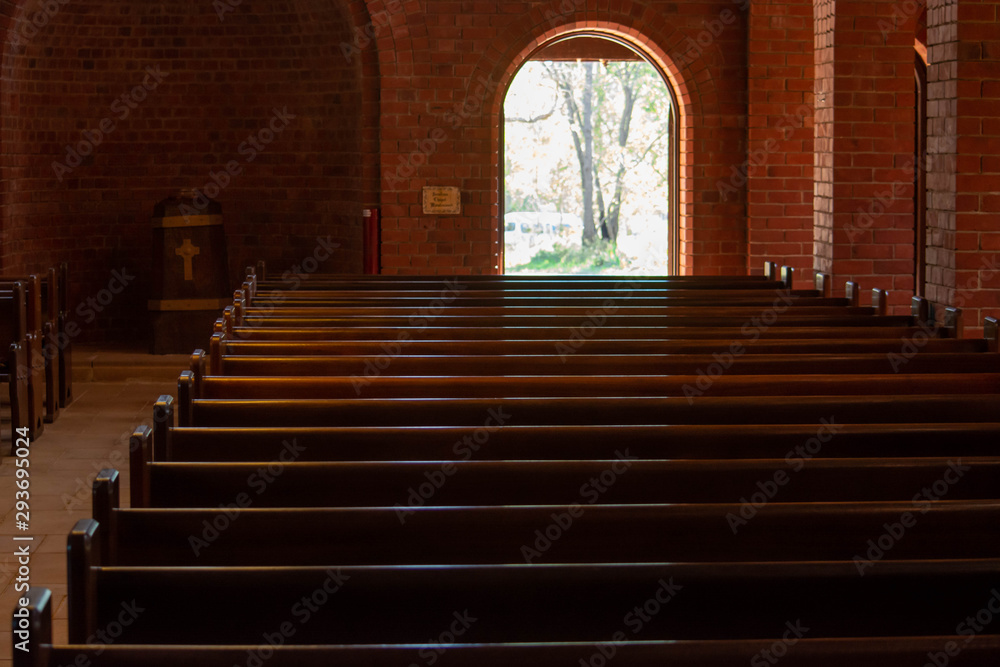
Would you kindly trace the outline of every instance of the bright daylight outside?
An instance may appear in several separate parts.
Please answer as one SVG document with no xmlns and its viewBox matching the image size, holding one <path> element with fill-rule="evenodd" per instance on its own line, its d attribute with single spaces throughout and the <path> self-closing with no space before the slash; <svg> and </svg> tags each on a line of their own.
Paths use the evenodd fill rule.
<svg viewBox="0 0 1000 667">
<path fill-rule="evenodd" d="M 525 64 L 512 81 L 505 100 L 505 214 L 504 218 L 505 274 L 561 273 L 568 274 L 618 273 L 644 275 L 668 274 L 668 247 L 671 200 L 670 128 L 674 111 L 666 84 L 655 68 L 643 60 L 629 61 L 531 61 Z"/>
</svg>

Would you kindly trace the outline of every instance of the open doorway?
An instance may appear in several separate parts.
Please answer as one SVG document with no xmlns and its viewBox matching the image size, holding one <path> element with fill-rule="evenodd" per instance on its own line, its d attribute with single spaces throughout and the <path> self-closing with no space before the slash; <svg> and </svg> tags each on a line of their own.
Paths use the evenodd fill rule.
<svg viewBox="0 0 1000 667">
<path fill-rule="evenodd" d="M 521 67 L 508 88 L 504 104 L 504 272 L 513 274 L 548 273 L 579 274 L 620 273 L 642 275 L 670 274 L 677 207 L 675 182 L 677 177 L 676 107 L 674 96 L 661 72 L 630 47 L 610 39 L 590 35 L 569 37 L 541 49 Z"/>
</svg>

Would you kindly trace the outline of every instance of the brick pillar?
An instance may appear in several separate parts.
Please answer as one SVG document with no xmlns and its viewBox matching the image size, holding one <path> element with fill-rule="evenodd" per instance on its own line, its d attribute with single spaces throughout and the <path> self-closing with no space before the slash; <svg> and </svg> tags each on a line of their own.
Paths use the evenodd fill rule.
<svg viewBox="0 0 1000 667">
<path fill-rule="evenodd" d="M 1000 115 L 1000 76 L 997 69 L 1000 58 L 1000 33 L 996 32 L 1000 13 L 997 2 L 957 2 L 953 0 L 930 0 L 928 7 L 928 212 L 927 297 L 938 306 L 954 305 L 964 309 L 967 336 L 980 336 L 983 316 L 1000 314 L 1000 193 L 1000 129 L 996 118 Z"/>
<path fill-rule="evenodd" d="M 898 312 L 908 308 L 913 289 L 913 253 L 914 103 L 913 45 L 915 16 L 903 14 L 895 1 L 818 0 L 815 6 L 815 156 L 814 239 L 815 269 L 833 274 L 836 291 L 842 291 L 845 280 L 857 280 L 863 289 L 880 288 L 891 290 L 890 302 Z"/>
<path fill-rule="evenodd" d="M 928 90 L 927 115 L 927 240 L 926 297 L 936 304 L 950 305 L 954 302 L 956 230 L 956 187 L 957 116 L 956 85 L 957 63 L 957 0 L 928 0 L 928 66 L 927 70 Z"/>
<path fill-rule="evenodd" d="M 755 0 L 750 6 L 748 72 L 749 103 L 748 160 L 743 170 L 747 178 L 748 250 L 750 270 L 758 269 L 768 260 L 798 268 L 805 283 L 810 281 L 813 264 L 813 18 L 812 0 Z"/>
</svg>

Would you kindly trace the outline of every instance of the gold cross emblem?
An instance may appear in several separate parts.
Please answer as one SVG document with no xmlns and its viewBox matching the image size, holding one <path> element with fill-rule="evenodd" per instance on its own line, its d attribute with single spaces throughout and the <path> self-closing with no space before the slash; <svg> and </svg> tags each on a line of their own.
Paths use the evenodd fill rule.
<svg viewBox="0 0 1000 667">
<path fill-rule="evenodd" d="M 191 244 L 191 239 L 184 239 L 183 244 L 175 250 L 175 254 L 183 258 L 184 262 L 184 281 L 193 281 L 193 257 L 200 254 L 200 248 Z"/>
</svg>

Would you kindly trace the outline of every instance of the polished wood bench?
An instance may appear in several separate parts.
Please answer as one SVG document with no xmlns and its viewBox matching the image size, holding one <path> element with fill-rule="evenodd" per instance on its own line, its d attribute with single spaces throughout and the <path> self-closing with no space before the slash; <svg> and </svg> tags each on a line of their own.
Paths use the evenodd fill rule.
<svg viewBox="0 0 1000 667">
<path fill-rule="evenodd" d="M 1000 397 L 994 394 L 977 396 L 940 394 L 897 397 L 878 395 L 852 396 L 752 397 L 748 396 L 680 398 L 595 396 L 581 397 L 541 397 L 436 399 L 432 398 L 259 400 L 247 399 L 193 399 L 189 410 L 178 411 L 179 426 L 479 426 L 507 417 L 508 423 L 526 425 L 611 425 L 672 423 L 677 424 L 746 424 L 803 423 L 820 424 L 823 418 L 847 423 L 992 422 L 1000 412 Z"/>
<path fill-rule="evenodd" d="M 231 338 L 224 334 L 213 334 L 210 345 L 212 354 L 243 356 L 342 356 L 433 355 L 551 355 L 558 356 L 583 352 L 590 354 L 699 354 L 728 351 L 737 343 L 740 354 L 791 354 L 814 353 L 839 354 L 864 353 L 901 354 L 905 341 L 898 339 L 864 338 L 782 339 L 728 339 L 715 337 L 696 339 L 606 339 L 580 340 L 578 345 L 570 346 L 563 341 L 509 339 L 493 341 L 471 340 L 414 340 L 388 345 L 383 341 L 347 340 L 274 341 Z M 988 352 L 988 342 L 982 339 L 945 339 L 925 338 L 912 346 L 921 352 Z"/>
<path fill-rule="evenodd" d="M 174 505 L 165 487 L 164 507 L 122 509 L 119 505 L 118 471 L 106 468 L 95 478 L 93 518 L 79 521 L 76 531 L 95 535 L 104 564 L 126 566 L 320 565 L 330 563 L 362 565 L 536 562 L 735 562 L 740 561 L 853 560 L 855 556 L 881 560 L 885 552 L 866 555 L 869 539 L 877 540 L 890 526 L 903 533 L 890 548 L 892 560 L 961 557 L 990 558 L 1000 550 L 1000 533 L 983 533 L 976 528 L 1000 523 L 1000 499 L 995 499 L 997 460 L 936 461 L 914 476 L 904 467 L 893 491 L 880 491 L 878 501 L 844 501 L 839 491 L 844 479 L 801 478 L 795 486 L 805 487 L 818 479 L 823 489 L 793 494 L 791 485 L 772 501 L 753 508 L 729 496 L 726 502 L 704 502 L 694 481 L 676 494 L 690 499 L 667 505 L 652 489 L 652 471 L 642 471 L 637 460 L 595 505 L 575 493 L 517 494 L 505 489 L 490 500 L 483 491 L 466 503 L 449 487 L 464 483 L 467 495 L 474 483 L 491 480 L 462 471 L 445 485 L 427 506 L 409 506 L 402 497 L 408 480 L 399 478 L 376 494 L 360 494 L 343 505 L 336 502 L 348 494 L 329 493 L 329 488 L 350 481 L 330 471 L 331 465 L 309 464 L 318 474 L 296 479 L 327 487 L 327 493 L 313 492 L 314 506 L 277 488 L 282 482 L 292 486 L 296 464 L 288 463 L 279 477 L 257 490 L 243 470 L 243 485 L 224 483 L 207 495 L 200 493 L 204 484 L 225 475 L 194 475 L 185 481 L 196 489 L 193 497 Z M 958 469 L 947 499 L 912 501 L 913 489 L 935 484 L 948 469 Z M 551 469 L 540 479 L 528 461 L 507 466 L 528 471 L 521 485 L 550 480 L 561 485 Z M 583 461 L 571 466 L 578 477 L 562 486 L 576 485 L 593 473 Z M 714 481 L 720 492 L 727 475 L 723 469 Z M 373 478 L 363 473 L 353 487 L 362 487 Z M 644 474 L 649 498 L 639 489 Z M 610 462 L 593 462 L 603 466 L 596 474 L 609 469 Z M 861 473 L 853 483 L 870 481 Z M 677 475 L 666 475 L 665 482 L 676 482 Z M 343 466 L 358 473 L 362 465 Z M 519 483 L 509 475 L 502 484 Z M 745 481 L 729 478 L 737 486 Z"/>
<path fill-rule="evenodd" d="M 0 374 L 0 381 L 6 385 L 10 411 L 12 433 L 16 434 L 19 429 L 27 428 L 29 435 L 33 437 L 35 432 L 29 411 L 31 396 L 29 385 L 29 370 L 27 332 L 27 306 L 23 286 L 19 281 L 10 286 L 9 294 L 0 294 L 0 312 L 4 313 L 0 320 L 0 348 L 3 352 Z M 11 443 L 17 438 L 15 434 Z"/>
<path fill-rule="evenodd" d="M 870 458 L 816 458 L 787 462 L 782 459 L 712 460 L 641 460 L 623 443 L 612 458 L 577 460 L 465 461 L 362 461 L 304 462 L 294 459 L 299 447 L 270 461 L 234 463 L 147 462 L 144 469 L 131 470 L 134 476 L 143 480 L 145 489 L 138 507 L 220 507 L 244 493 L 253 507 L 389 507 L 510 505 L 692 503 L 739 503 L 756 495 L 766 502 L 910 501 L 946 476 L 953 483 L 939 483 L 947 500 L 979 500 L 997 498 L 1000 479 L 1000 457 Z"/>
<path fill-rule="evenodd" d="M 258 314 L 252 309 L 245 316 L 234 309 L 234 325 L 321 327 L 366 326 L 423 326 L 428 328 L 451 327 L 498 326 L 515 327 L 577 327 L 598 322 L 602 326 L 665 327 L 679 326 L 708 327 L 720 326 L 737 328 L 750 325 L 755 317 L 760 319 L 765 310 L 754 308 L 748 312 L 744 309 L 727 313 L 721 309 L 711 313 L 684 315 L 673 315 L 669 312 L 647 315 L 607 314 L 597 318 L 584 314 L 497 315 L 484 317 L 453 315 L 448 312 L 436 315 L 429 314 L 421 315 L 418 310 L 410 314 L 388 315 L 324 316 L 303 308 L 300 314 L 283 314 L 282 310 L 261 309 Z M 911 316 L 881 316 L 863 312 L 852 313 L 799 314 L 797 310 L 790 309 L 776 318 L 770 326 L 914 326 Z"/>
<path fill-rule="evenodd" d="M 406 398 L 435 397 L 439 398 L 577 396 L 737 396 L 742 395 L 775 396 L 878 394 L 897 395 L 945 393 L 965 394 L 987 394 L 1000 392 L 1000 373 L 943 373 L 878 375 L 854 374 L 830 375 L 782 375 L 778 381 L 774 376 L 724 374 L 713 379 L 705 375 L 626 375 L 408 376 L 376 375 L 365 378 L 336 376 L 216 376 L 185 372 L 178 381 L 178 399 L 186 405 L 192 398 L 223 399 L 228 398 L 257 399 L 360 398 Z"/>
<path fill-rule="evenodd" d="M 617 643 L 621 635 L 608 635 L 597 646 L 593 642 L 460 644 L 444 644 L 439 630 L 430 640 L 435 643 L 396 645 L 336 645 L 316 646 L 274 645 L 266 643 L 242 645 L 140 645 L 104 642 L 94 635 L 88 644 L 63 645 L 52 642 L 52 595 L 48 589 L 32 587 L 24 613 L 26 651 L 14 651 L 14 667 L 53 667 L 83 663 L 95 667 L 177 667 L 217 667 L 221 665 L 246 665 L 257 659 L 271 667 L 391 667 L 436 658 L 447 658 L 445 664 L 455 667 L 509 667 L 512 663 L 526 667 L 548 667 L 579 664 L 579 660 L 598 661 L 609 654 L 621 667 L 661 667 L 666 663 L 695 667 L 730 667 L 772 654 L 776 645 L 784 645 L 782 634 L 788 627 L 777 629 L 772 637 L 757 640 L 653 641 Z M 929 637 L 856 637 L 848 639 L 811 638 L 807 635 L 797 641 L 787 663 L 790 667 L 905 667 L 921 664 L 929 654 L 945 656 L 944 646 L 963 645 L 961 664 L 965 667 L 994 667 L 1000 655 L 1000 636 L 981 635 L 966 645 L 967 635 L 948 635 Z"/>
<path fill-rule="evenodd" d="M 624 444 L 632 455 L 645 459 L 779 459 L 800 468 L 821 453 L 824 458 L 913 457 L 967 457 L 1000 455 L 1000 421 L 975 423 L 847 424 L 835 419 L 832 424 L 702 425 L 661 425 L 567 426 L 510 424 L 486 429 L 483 425 L 412 428 L 401 426 L 343 427 L 203 427 L 173 428 L 173 399 L 167 395 L 159 400 L 152 444 L 134 434 L 129 445 L 135 470 L 141 469 L 141 460 L 225 462 L 255 461 L 268 462 L 294 455 L 298 461 L 374 461 L 473 460 L 486 461 L 612 459 Z"/>
<path fill-rule="evenodd" d="M 258 356 L 218 355 L 211 358 L 209 371 L 210 375 L 255 376 L 338 376 L 365 378 L 371 376 L 591 375 L 696 375 L 700 372 L 712 376 L 727 374 L 754 375 L 831 374 L 850 374 L 993 373 L 1000 372 L 1000 355 L 992 353 L 952 353 L 918 352 L 906 359 L 901 342 L 900 355 L 883 353 L 829 354 L 733 354 L 725 350 L 700 354 L 622 354 L 510 355 L 411 355 L 387 356 L 381 359 L 363 355 L 345 356 L 298 355 L 292 356 Z"/>
<path fill-rule="evenodd" d="M 42 308 L 41 287 L 42 281 L 40 276 L 33 274 L 29 276 L 17 277 L 0 277 L 0 296 L 11 296 L 15 282 L 24 286 L 26 329 L 25 343 L 29 392 L 28 410 L 32 433 L 32 439 L 37 438 L 44 431 L 44 422 L 54 419 L 55 406 L 46 406 L 46 386 L 47 374 L 45 358 L 45 333 L 51 331 L 52 323 L 48 321 Z"/>
<path fill-rule="evenodd" d="M 745 288 L 749 289 L 791 287 L 794 280 L 794 270 L 789 267 L 781 267 L 780 271 L 774 262 L 764 262 L 764 274 L 752 275 L 691 276 L 626 276 L 592 275 L 490 275 L 415 276 L 367 275 L 363 277 L 355 275 L 313 273 L 303 277 L 290 272 L 281 280 L 266 277 L 265 266 L 247 267 L 246 278 L 253 281 L 259 290 L 276 289 L 284 291 L 310 291 L 326 289 L 359 290 L 440 288 L 449 286 L 457 281 L 482 287 L 500 287 L 586 289 L 594 287 L 628 284 L 640 287 L 688 286 L 694 288 L 703 287 L 707 289 L 729 286 L 734 289 Z"/>
<path fill-rule="evenodd" d="M 791 307 L 846 307 L 859 305 L 846 297 L 825 297 L 808 290 L 785 291 L 751 290 L 714 291 L 704 290 L 652 290 L 632 294 L 611 290 L 598 290 L 581 294 L 567 294 L 565 290 L 549 290 L 486 292 L 482 291 L 462 292 L 440 304 L 449 310 L 458 309 L 500 307 L 509 308 L 658 308 L 723 306 L 768 307 L 776 302 Z M 432 292 L 415 291 L 400 293 L 389 291 L 370 292 L 362 291 L 339 292 L 304 292 L 278 296 L 259 295 L 245 300 L 246 307 L 307 308 L 404 308 L 410 310 L 431 307 L 439 295 Z"/>
<path fill-rule="evenodd" d="M 348 566 L 333 562 L 318 566 L 242 567 L 103 566 L 92 522 L 69 539 L 69 640 L 79 643 L 119 617 L 123 604 L 132 601 L 144 611 L 122 631 L 120 642 L 142 644 L 251 644 L 290 620 L 297 631 L 286 637 L 288 644 L 342 644 L 420 643 L 438 635 L 459 613 L 483 620 L 455 638 L 459 643 L 601 641 L 622 629 L 624 615 L 654 599 L 656 622 L 644 625 L 643 640 L 759 639 L 772 637 L 796 619 L 804 621 L 811 637 L 940 636 L 955 632 L 956 622 L 986 605 L 1000 581 L 1000 561 L 993 559 L 882 560 L 860 577 L 855 562 L 682 563 Z M 314 603 L 308 614 L 302 601 Z M 998 632 L 988 625 L 983 634 Z"/>
</svg>

